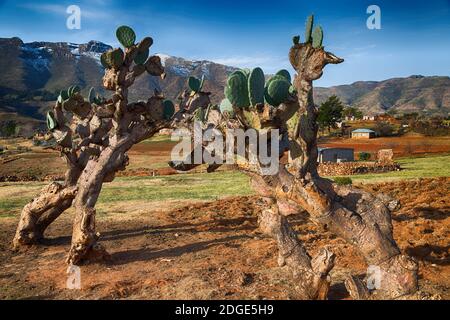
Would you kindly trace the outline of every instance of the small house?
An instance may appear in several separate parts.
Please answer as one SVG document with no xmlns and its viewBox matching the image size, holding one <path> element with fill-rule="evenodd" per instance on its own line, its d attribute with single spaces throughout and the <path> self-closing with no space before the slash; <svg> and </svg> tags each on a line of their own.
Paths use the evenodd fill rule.
<svg viewBox="0 0 450 320">
<path fill-rule="evenodd" d="M 318 148 L 318 161 L 319 163 L 326 162 L 343 162 L 354 161 L 354 149 L 350 148 Z"/>
<path fill-rule="evenodd" d="M 352 138 L 355 139 L 367 139 L 374 138 L 376 135 L 375 131 L 374 131 L 370 129 L 357 129 L 352 131 Z"/>
</svg>

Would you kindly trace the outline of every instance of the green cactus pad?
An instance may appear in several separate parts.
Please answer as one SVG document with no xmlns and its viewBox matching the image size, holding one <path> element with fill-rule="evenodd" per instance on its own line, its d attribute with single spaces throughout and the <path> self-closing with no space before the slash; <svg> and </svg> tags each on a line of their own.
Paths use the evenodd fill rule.
<svg viewBox="0 0 450 320">
<path fill-rule="evenodd" d="M 172 101 L 170 100 L 164 100 L 163 105 L 163 118 L 166 120 L 170 120 L 174 114 L 175 112 L 175 107 Z"/>
<path fill-rule="evenodd" d="M 111 51 L 111 64 L 115 69 L 119 69 L 123 62 L 125 56 L 122 50 L 123 49 L 118 48 Z"/>
<path fill-rule="evenodd" d="M 319 26 L 315 28 L 312 36 L 313 40 L 312 41 L 312 45 L 314 48 L 318 48 L 322 47 L 323 35 L 323 31 L 321 27 Z"/>
<path fill-rule="evenodd" d="M 259 103 L 264 103 L 264 92 L 265 78 L 263 70 L 261 68 L 257 67 L 252 70 L 249 76 L 248 81 L 248 86 L 250 105 L 254 106 Z"/>
<path fill-rule="evenodd" d="M 96 95 L 95 90 L 92 86 L 89 91 L 88 98 L 89 103 L 95 103 Z"/>
<path fill-rule="evenodd" d="M 239 71 L 234 71 L 227 80 L 227 84 L 225 88 L 225 95 L 228 100 L 233 104 L 231 105 L 241 108 L 247 108 L 250 104 L 248 90 L 248 86 L 247 79 L 243 72 Z"/>
<path fill-rule="evenodd" d="M 193 76 L 190 76 L 188 79 L 188 85 L 191 90 L 192 91 L 196 93 L 200 91 L 201 89 L 201 80 Z"/>
<path fill-rule="evenodd" d="M 62 103 L 65 99 L 66 100 L 69 98 L 67 90 L 63 90 L 60 92 L 60 96 L 62 99 Z"/>
<path fill-rule="evenodd" d="M 293 43 L 294 45 L 299 44 L 300 40 L 300 36 L 298 35 L 296 36 L 294 36 L 292 40 L 293 40 Z"/>
<path fill-rule="evenodd" d="M 237 70 L 233 72 L 228 76 L 230 77 L 236 74 L 238 74 L 240 76 L 244 76 L 242 77 L 247 78 L 247 76 L 243 70 Z"/>
<path fill-rule="evenodd" d="M 283 76 L 287 81 L 291 83 L 291 78 L 290 73 L 285 69 L 281 69 L 283 70 L 279 70 L 276 74 L 277 75 Z"/>
<path fill-rule="evenodd" d="M 52 111 L 48 111 L 50 112 L 47 112 L 47 126 L 49 130 L 53 130 L 57 127 L 57 123 L 55 119 L 54 115 Z"/>
<path fill-rule="evenodd" d="M 79 86 L 75 85 L 76 86 L 71 86 L 67 91 L 68 97 L 71 98 L 77 93 L 79 93 L 81 90 Z"/>
<path fill-rule="evenodd" d="M 205 79 L 205 77 L 206 76 L 202 75 L 199 87 L 199 91 L 202 91 Z"/>
<path fill-rule="evenodd" d="M 139 51 L 135 57 L 134 60 L 135 64 L 141 65 L 145 63 L 148 58 L 149 54 L 149 48 L 148 48 L 143 51 Z"/>
<path fill-rule="evenodd" d="M 107 59 L 107 52 L 103 52 L 105 53 L 102 53 L 100 57 L 100 61 L 102 65 L 105 69 L 108 69 L 112 67 L 108 62 Z"/>
<path fill-rule="evenodd" d="M 142 51 L 146 49 L 149 49 L 150 47 L 153 43 L 153 39 L 151 37 L 147 37 L 142 40 L 141 41 L 138 46 L 138 48 L 141 52 Z"/>
<path fill-rule="evenodd" d="M 286 101 L 289 96 L 289 89 L 291 85 L 284 77 L 280 76 L 274 76 L 267 84 L 265 90 L 265 98 L 267 102 L 271 105 L 275 107 L 279 106 L 282 103 Z"/>
<path fill-rule="evenodd" d="M 120 43 L 126 48 L 128 48 L 134 45 L 136 39 L 136 35 L 132 28 L 131 28 L 127 26 L 120 26 L 116 31 L 116 36 Z"/>
<path fill-rule="evenodd" d="M 74 94 L 79 93 L 81 92 L 81 88 L 77 85 L 76 84 L 73 88 L 73 89 L 72 93 Z"/>
<path fill-rule="evenodd" d="M 250 69 L 246 68 L 240 70 L 246 77 L 248 79 L 250 75 L 251 71 Z"/>
<path fill-rule="evenodd" d="M 231 103 L 228 99 L 227 100 L 226 98 L 222 100 L 219 107 L 221 113 L 224 114 L 228 114 L 229 117 L 233 117 L 234 116 L 234 112 L 233 107 Z"/>
<path fill-rule="evenodd" d="M 305 31 L 305 43 L 311 42 L 312 40 L 311 36 L 312 36 L 313 25 L 314 21 L 314 17 L 315 16 L 311 15 L 307 18 L 306 22 Z"/>
<path fill-rule="evenodd" d="M 118 70 L 123 63 L 124 59 L 124 53 L 122 49 L 118 48 L 111 51 L 108 51 L 107 60 L 108 64 L 112 66 L 114 68 Z"/>
</svg>

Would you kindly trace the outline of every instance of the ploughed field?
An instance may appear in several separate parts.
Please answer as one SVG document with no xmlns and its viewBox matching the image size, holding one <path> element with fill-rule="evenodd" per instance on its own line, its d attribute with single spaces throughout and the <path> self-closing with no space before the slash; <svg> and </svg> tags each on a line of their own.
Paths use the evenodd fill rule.
<svg viewBox="0 0 450 320">
<path fill-rule="evenodd" d="M 257 226 L 257 215 L 263 209 L 257 197 L 250 188 L 248 177 L 234 171 L 222 171 L 211 174 L 202 173 L 150 176 L 134 175 L 116 178 L 112 183 L 105 184 L 97 208 L 97 228 L 101 235 L 101 240 L 111 255 L 111 262 L 81 266 L 81 290 L 66 290 L 67 266 L 64 261 L 70 245 L 72 222 L 74 214 L 71 208 L 49 227 L 43 244 L 18 253 L 10 251 L 10 246 L 21 209 L 47 182 L 42 181 L 0 182 L 0 299 L 27 298 L 54 299 L 124 298 L 131 299 L 295 299 L 295 285 L 288 270 L 277 265 L 277 247 L 273 240 L 259 232 Z M 414 256 L 420 263 L 420 284 L 423 291 L 446 299 L 450 299 L 450 167 L 450 156 L 442 154 L 434 157 L 402 159 L 404 170 L 392 173 L 352 176 L 354 183 L 375 192 L 385 192 L 400 200 L 402 207 L 393 213 L 394 235 L 402 251 Z M 331 273 L 332 284 L 329 299 L 348 299 L 342 280 L 349 274 L 364 274 L 367 267 L 359 254 L 351 245 L 309 222 L 307 213 L 303 212 L 289 218 L 300 238 L 310 252 L 314 253 L 327 244 L 336 255 L 336 265 Z M 160 138 L 155 141 L 140 143 L 130 153 L 130 170 L 164 169 L 172 143 Z M 42 168 L 42 174 L 63 172 L 63 165 L 52 150 L 35 150 L 26 154 L 38 158 L 22 158 L 0 165 L 2 172 L 6 171 L 5 166 L 26 172 L 33 163 Z M 49 157 L 43 158 L 35 155 L 41 152 Z"/>
<path fill-rule="evenodd" d="M 320 146 L 325 147 L 330 147 L 353 148 L 355 153 L 364 152 L 368 152 L 376 156 L 377 151 L 381 149 L 393 149 L 394 157 L 401 157 L 420 156 L 434 154 L 450 153 L 450 136 L 432 137 L 428 137 L 417 134 L 407 134 L 407 135 L 396 137 L 380 137 L 369 139 L 334 138 L 324 138 L 320 140 Z"/>
</svg>

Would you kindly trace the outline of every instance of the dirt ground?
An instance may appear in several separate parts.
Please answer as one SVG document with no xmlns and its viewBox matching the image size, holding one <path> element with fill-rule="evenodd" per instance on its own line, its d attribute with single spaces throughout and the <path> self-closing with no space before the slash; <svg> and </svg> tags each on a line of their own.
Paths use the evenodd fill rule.
<svg viewBox="0 0 450 320">
<path fill-rule="evenodd" d="M 257 197 L 236 197 L 217 201 L 186 204 L 182 207 L 169 209 L 153 206 L 138 214 L 108 214 L 98 218 L 98 230 L 102 233 L 101 240 L 111 255 L 111 262 L 81 266 L 81 290 L 66 290 L 67 268 L 64 261 L 70 242 L 72 211 L 61 217 L 48 229 L 46 243 L 19 253 L 11 252 L 10 247 L 18 217 L 3 218 L 0 227 L 0 299 L 119 299 L 296 299 L 295 285 L 285 267 L 277 267 L 277 250 L 275 241 L 257 232 L 257 215 L 262 209 Z M 393 214 L 395 238 L 402 250 L 416 258 L 420 264 L 420 286 L 423 291 L 439 295 L 445 299 L 450 299 L 450 234 L 450 178 L 401 181 L 387 184 L 367 185 L 362 187 L 378 192 L 386 192 L 398 198 L 403 206 Z M 336 265 L 331 274 L 333 280 L 329 299 L 349 299 L 342 282 L 347 274 L 365 274 L 366 266 L 358 252 L 349 244 L 309 222 L 306 212 L 289 217 L 291 222 L 309 251 L 313 253 L 327 245 L 337 256 Z"/>
<path fill-rule="evenodd" d="M 393 149 L 394 153 L 394 157 L 401 157 L 427 154 L 450 153 L 450 137 L 446 136 L 442 137 L 426 137 L 419 134 L 407 134 L 399 137 L 382 137 L 370 139 L 353 139 L 331 138 L 322 139 L 318 142 L 320 147 L 331 147 L 354 148 L 355 153 L 364 152 L 370 152 L 375 156 L 378 150 L 383 149 Z"/>
</svg>

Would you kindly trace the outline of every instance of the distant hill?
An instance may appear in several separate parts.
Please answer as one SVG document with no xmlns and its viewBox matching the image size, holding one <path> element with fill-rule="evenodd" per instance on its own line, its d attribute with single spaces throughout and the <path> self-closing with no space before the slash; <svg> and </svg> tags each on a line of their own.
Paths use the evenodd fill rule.
<svg viewBox="0 0 450 320">
<path fill-rule="evenodd" d="M 21 122 L 41 122 L 48 107 L 55 101 L 60 90 L 76 84 L 82 88 L 82 93 L 86 94 L 91 86 L 102 92 L 101 81 L 103 70 L 99 60 L 102 53 L 110 49 L 110 46 L 98 41 L 91 41 L 85 44 L 40 42 L 24 43 L 20 38 L 0 38 L 0 69 L 2 73 L 0 80 L 0 120 L 15 119 Z M 435 114 L 446 115 L 450 112 L 450 77 L 434 77 L 412 76 L 408 78 L 396 78 L 378 82 L 370 81 L 362 81 L 351 84 L 325 88 L 315 87 L 316 103 L 320 103 L 333 94 L 337 95 L 347 104 L 358 107 L 366 114 L 378 114 L 393 109 L 402 112 L 419 112 L 431 115 Z M 155 88 L 160 88 L 169 99 L 175 100 L 181 91 L 186 88 L 186 81 L 189 75 L 206 76 L 205 90 L 210 91 L 213 103 L 218 103 L 223 97 L 223 88 L 227 75 L 237 68 L 204 60 L 200 61 L 192 61 L 159 53 L 165 67 L 167 76 L 165 80 L 147 75 L 140 77 L 130 89 L 130 98 L 134 100 L 149 97 Z"/>
<path fill-rule="evenodd" d="M 373 115 L 384 113 L 388 111 L 393 110 L 403 113 L 417 112 L 427 115 L 438 115 L 447 116 L 450 112 L 450 77 L 446 76 L 436 76 L 428 77 L 416 75 L 405 78 L 394 78 L 378 82 L 374 81 L 359 81 L 349 85 L 343 85 L 326 88 L 315 87 L 315 102 L 320 103 L 330 96 L 335 95 L 339 96 L 344 103 L 359 108 L 364 114 Z"/>
</svg>

